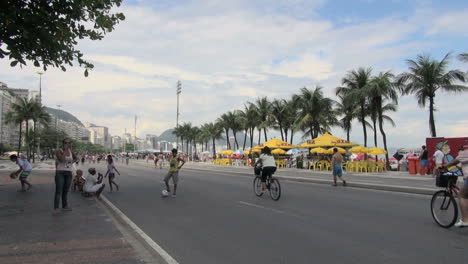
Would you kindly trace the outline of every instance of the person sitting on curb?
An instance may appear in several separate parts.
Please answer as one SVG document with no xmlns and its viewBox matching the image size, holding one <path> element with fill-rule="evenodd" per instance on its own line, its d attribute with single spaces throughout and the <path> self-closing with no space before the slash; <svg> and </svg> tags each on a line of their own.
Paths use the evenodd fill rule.
<svg viewBox="0 0 468 264">
<path fill-rule="evenodd" d="M 32 166 L 28 161 L 27 159 L 20 158 L 16 155 L 12 154 L 14 155 L 9 156 L 11 161 L 16 163 L 19 167 L 19 169 L 11 174 L 10 177 L 12 178 L 16 178 L 19 174 L 19 179 L 21 183 L 21 189 L 17 191 L 24 192 L 28 190 L 33 186 L 27 181 L 27 178 L 31 172 L 32 170 Z M 25 185 L 29 185 L 27 189 L 25 189 Z"/>
<path fill-rule="evenodd" d="M 96 172 L 95 168 L 89 168 L 88 171 L 88 175 L 87 175 L 83 189 L 85 195 L 89 196 L 95 194 L 98 199 L 100 199 L 100 195 L 103 190 L 104 190 L 105 186 L 106 185 L 102 183 L 103 177 L 102 173 L 98 173 L 98 177 L 96 178 L 95 176 Z"/>
<path fill-rule="evenodd" d="M 79 192 L 83 192 L 83 187 L 85 182 L 85 178 L 83 175 L 83 171 L 80 169 L 79 168 L 76 172 L 75 178 L 73 180 L 73 191 L 76 191 L 77 188 Z"/>
<path fill-rule="evenodd" d="M 458 156 L 454 159 L 440 168 L 448 168 L 453 165 L 461 163 L 463 175 L 464 175 L 464 182 L 463 186 L 460 190 L 459 195 L 459 202 L 462 218 L 454 225 L 457 227 L 468 227 L 468 145 L 465 145 L 460 148 Z"/>
</svg>

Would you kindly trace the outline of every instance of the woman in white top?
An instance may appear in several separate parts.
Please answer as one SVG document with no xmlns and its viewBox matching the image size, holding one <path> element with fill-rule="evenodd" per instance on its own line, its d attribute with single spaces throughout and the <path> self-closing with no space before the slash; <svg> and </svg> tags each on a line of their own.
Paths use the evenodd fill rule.
<svg viewBox="0 0 468 264">
<path fill-rule="evenodd" d="M 271 153 L 271 151 L 269 147 L 264 147 L 261 154 L 254 167 L 258 166 L 257 165 L 257 164 L 261 164 L 262 168 L 262 173 L 261 177 L 262 185 L 262 191 L 266 191 L 266 180 L 267 176 L 271 177 L 276 170 L 276 164 L 274 158 Z"/>
<path fill-rule="evenodd" d="M 59 208 L 60 198 L 62 201 L 62 209 L 70 211 L 71 209 L 68 205 L 67 198 L 70 187 L 72 180 L 72 176 L 73 164 L 77 159 L 74 153 L 72 153 L 71 146 L 71 140 L 66 137 L 63 141 L 63 148 L 57 150 L 55 154 L 56 158 L 56 164 L 55 185 L 56 183 L 54 202 L 54 213 L 57 213 Z"/>
<path fill-rule="evenodd" d="M 115 164 L 114 166 L 112 155 L 108 155 L 107 158 L 108 165 L 107 166 L 107 171 L 104 177 L 107 177 L 108 174 L 109 178 L 109 182 L 110 192 L 114 191 L 113 190 L 112 186 L 115 185 L 118 192 L 119 188 L 119 185 L 115 183 L 114 179 L 115 177 L 115 173 L 116 171 L 119 175 L 120 177 L 120 172 L 116 169 Z"/>
</svg>

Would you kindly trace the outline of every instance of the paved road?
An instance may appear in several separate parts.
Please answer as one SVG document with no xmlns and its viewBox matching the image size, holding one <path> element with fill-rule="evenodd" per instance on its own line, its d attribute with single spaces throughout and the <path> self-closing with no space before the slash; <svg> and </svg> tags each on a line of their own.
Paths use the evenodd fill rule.
<svg viewBox="0 0 468 264">
<path fill-rule="evenodd" d="M 176 198 L 160 198 L 160 192 L 163 187 L 162 178 L 166 170 L 128 166 L 116 164 L 123 175 L 117 178 L 121 185 L 121 191 L 104 195 L 180 263 L 368 263 L 468 263 L 468 229 L 442 229 L 435 225 L 429 213 L 429 196 L 425 196 L 294 182 L 282 181 L 283 196 L 277 203 L 266 197 L 258 198 L 252 194 L 252 178 L 186 170 L 182 170 L 179 193 Z"/>
</svg>

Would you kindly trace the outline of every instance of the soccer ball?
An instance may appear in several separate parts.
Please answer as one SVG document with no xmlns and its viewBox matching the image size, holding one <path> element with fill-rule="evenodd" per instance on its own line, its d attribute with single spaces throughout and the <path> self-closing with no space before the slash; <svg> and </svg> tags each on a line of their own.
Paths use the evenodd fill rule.
<svg viewBox="0 0 468 264">
<path fill-rule="evenodd" d="M 166 197 L 169 196 L 169 192 L 168 191 L 164 189 L 164 191 L 163 189 L 161 193 L 162 197 Z"/>
</svg>

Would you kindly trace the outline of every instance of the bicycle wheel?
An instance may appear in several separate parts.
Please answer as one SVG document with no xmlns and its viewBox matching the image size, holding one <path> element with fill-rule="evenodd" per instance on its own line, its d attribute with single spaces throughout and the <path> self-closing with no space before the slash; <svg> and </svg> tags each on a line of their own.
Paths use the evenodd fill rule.
<svg viewBox="0 0 468 264">
<path fill-rule="evenodd" d="M 269 190 L 270 196 L 272 199 L 276 201 L 280 199 L 281 195 L 281 187 L 279 181 L 275 178 L 271 178 L 270 182 L 270 186 Z"/>
<path fill-rule="evenodd" d="M 453 226 L 457 219 L 458 215 L 458 207 L 456 202 L 453 196 L 449 192 L 442 190 L 435 193 L 434 194 L 431 200 L 431 210 L 432 216 L 438 225 L 442 227 L 447 228 Z"/>
<path fill-rule="evenodd" d="M 262 189 L 262 185 L 261 178 L 258 176 L 257 175 L 254 179 L 253 183 L 253 187 L 255 195 L 259 197 L 263 195 Z"/>
</svg>

